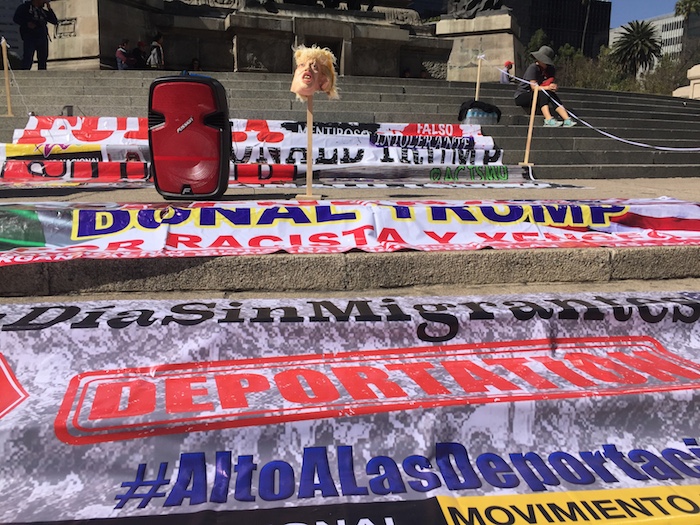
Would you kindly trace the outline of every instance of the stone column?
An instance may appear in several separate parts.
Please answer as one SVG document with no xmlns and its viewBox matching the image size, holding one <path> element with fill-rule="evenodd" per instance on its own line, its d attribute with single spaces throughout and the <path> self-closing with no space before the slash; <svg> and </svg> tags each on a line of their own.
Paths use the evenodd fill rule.
<svg viewBox="0 0 700 525">
<path fill-rule="evenodd" d="M 350 76 L 353 74 L 352 67 L 352 40 L 343 40 L 342 45 L 341 53 L 341 57 L 339 57 L 339 74 L 342 76 Z"/>
<path fill-rule="evenodd" d="M 239 65 L 238 44 L 238 36 L 234 34 L 232 38 L 232 44 L 233 66 L 233 71 L 238 72 Z"/>
</svg>

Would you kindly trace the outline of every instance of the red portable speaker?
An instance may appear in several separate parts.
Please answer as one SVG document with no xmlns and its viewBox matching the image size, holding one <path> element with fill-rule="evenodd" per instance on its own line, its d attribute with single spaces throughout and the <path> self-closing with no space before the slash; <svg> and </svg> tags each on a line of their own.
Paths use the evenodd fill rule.
<svg viewBox="0 0 700 525">
<path fill-rule="evenodd" d="M 157 191 L 165 198 L 176 199 L 202 199 L 217 198 L 223 195 L 228 187 L 230 158 L 232 142 L 227 100 L 224 87 L 216 80 L 208 77 L 183 75 L 174 77 L 163 77 L 155 79 L 150 87 L 148 120 L 149 124 L 149 146 L 151 157 L 151 170 Z"/>
</svg>

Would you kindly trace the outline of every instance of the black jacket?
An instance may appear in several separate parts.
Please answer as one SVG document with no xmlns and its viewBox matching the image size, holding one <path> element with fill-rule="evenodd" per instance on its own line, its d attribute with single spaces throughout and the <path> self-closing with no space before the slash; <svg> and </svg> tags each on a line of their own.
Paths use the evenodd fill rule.
<svg viewBox="0 0 700 525">
<path fill-rule="evenodd" d="M 35 7 L 30 1 L 26 1 L 18 6 L 14 14 L 13 21 L 20 26 L 20 35 L 23 40 L 32 39 L 41 39 L 48 37 L 48 23 L 58 25 L 58 20 L 53 10 L 49 7 L 48 9 Z M 33 23 L 34 27 L 30 27 L 30 23 Z"/>
</svg>

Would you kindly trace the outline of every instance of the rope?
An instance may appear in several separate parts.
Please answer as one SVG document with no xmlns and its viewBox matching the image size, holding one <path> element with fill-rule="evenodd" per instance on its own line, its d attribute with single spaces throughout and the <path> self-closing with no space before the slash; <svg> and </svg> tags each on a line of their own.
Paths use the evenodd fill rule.
<svg viewBox="0 0 700 525">
<path fill-rule="evenodd" d="M 606 137 L 629 145 L 662 151 L 675 152 L 700 152 L 700 147 L 688 148 L 677 148 L 652 145 L 623 138 L 593 126 L 568 109 L 565 110 L 578 121 L 590 129 Z M 487 59 L 483 59 L 492 67 L 503 73 L 505 73 L 511 78 L 530 85 L 530 81 L 524 79 L 512 74 L 507 70 L 490 63 Z M 547 90 L 541 90 L 558 106 L 563 107 L 563 105 L 557 101 L 549 94 Z"/>
<path fill-rule="evenodd" d="M 22 93 L 19 87 L 19 83 L 17 82 L 9 57 L 7 61 L 7 66 L 9 71 L 11 75 L 12 82 L 15 86 L 20 97 L 23 106 L 28 115 L 32 114 L 31 113 Z M 6 45 L 9 50 L 11 47 L 3 36 L 0 40 L 4 40 Z"/>
</svg>

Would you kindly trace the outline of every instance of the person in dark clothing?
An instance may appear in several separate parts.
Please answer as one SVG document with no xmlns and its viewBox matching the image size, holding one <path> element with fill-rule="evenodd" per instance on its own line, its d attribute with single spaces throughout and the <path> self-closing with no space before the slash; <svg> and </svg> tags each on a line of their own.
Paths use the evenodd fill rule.
<svg viewBox="0 0 700 525">
<path fill-rule="evenodd" d="M 46 70 L 49 47 L 48 24 L 58 25 L 58 20 L 48 0 L 29 0 L 19 5 L 14 14 L 13 21 L 20 26 L 20 35 L 23 41 L 23 50 L 22 69 L 30 70 L 36 53 L 39 70 Z"/>
<path fill-rule="evenodd" d="M 554 54 L 553 49 L 547 46 L 542 46 L 538 51 L 531 53 L 536 62 L 529 66 L 523 75 L 523 79 L 529 82 L 520 82 L 514 94 L 515 104 L 529 110 L 531 108 L 535 89 L 537 88 L 537 105 L 545 119 L 544 127 L 571 127 L 576 124 L 570 117 L 567 111 L 562 104 L 556 92 L 558 86 L 555 81 Z M 553 119 L 550 106 L 554 107 L 554 111 L 560 116 L 562 120 Z M 543 92 L 547 90 L 548 94 Z"/>
<path fill-rule="evenodd" d="M 138 41 L 137 46 L 132 50 L 131 55 L 133 62 L 133 68 L 141 70 L 148 68 L 146 63 L 148 56 L 147 47 L 146 43 L 142 41 Z"/>
</svg>

